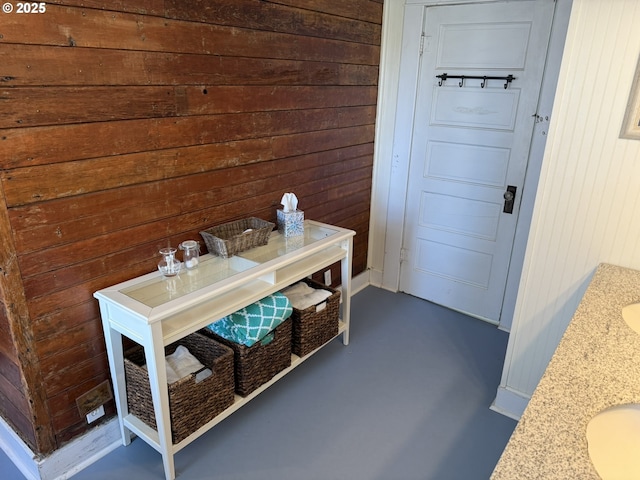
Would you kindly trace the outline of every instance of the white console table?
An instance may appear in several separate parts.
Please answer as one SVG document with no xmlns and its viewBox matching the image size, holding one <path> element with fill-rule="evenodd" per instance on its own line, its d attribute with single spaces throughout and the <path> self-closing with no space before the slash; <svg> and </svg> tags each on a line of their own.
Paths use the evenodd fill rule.
<svg viewBox="0 0 640 480">
<path fill-rule="evenodd" d="M 177 277 L 165 278 L 157 271 L 99 291 L 93 294 L 99 301 L 123 445 L 129 445 L 134 433 L 162 454 L 166 480 L 175 479 L 174 454 L 196 439 L 288 373 L 315 352 L 302 358 L 292 355 L 291 366 L 280 373 L 246 397 L 236 395 L 234 403 L 219 415 L 177 444 L 172 444 L 164 346 L 171 344 L 221 318 L 295 282 L 340 261 L 342 282 L 342 316 L 339 329 L 344 344 L 348 345 L 350 312 L 352 251 L 354 231 L 306 220 L 304 236 L 287 238 L 275 231 L 271 235 L 267 245 L 254 248 L 227 259 L 208 254 L 202 256 L 197 269 L 182 272 Z M 145 351 L 157 426 L 154 430 L 128 411 L 124 366 L 123 335 L 143 346 Z"/>
</svg>

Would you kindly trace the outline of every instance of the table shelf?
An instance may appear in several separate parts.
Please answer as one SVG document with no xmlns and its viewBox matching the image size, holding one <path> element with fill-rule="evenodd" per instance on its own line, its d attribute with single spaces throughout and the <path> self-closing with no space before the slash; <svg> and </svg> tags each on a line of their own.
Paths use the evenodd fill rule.
<svg viewBox="0 0 640 480">
<path fill-rule="evenodd" d="M 228 417 L 240 409 L 271 386 L 276 383 L 293 370 L 324 347 L 326 345 L 341 335 L 346 329 L 346 324 L 340 320 L 338 334 L 321 346 L 303 357 L 300 357 L 294 354 L 291 355 L 291 365 L 276 375 L 270 380 L 262 385 L 245 397 L 236 394 L 234 398 L 234 403 L 206 424 L 205 424 L 182 441 L 176 444 L 172 444 L 171 448 L 172 454 L 176 453 Z M 155 449 L 162 453 L 162 449 L 159 440 L 159 436 L 157 431 L 132 414 L 129 414 L 123 419 L 125 426 L 138 436 L 143 439 Z"/>
<path fill-rule="evenodd" d="M 167 382 L 164 364 L 164 347 L 178 341 L 217 320 L 293 283 L 340 262 L 342 281 L 341 290 L 342 314 L 337 335 L 332 340 L 341 335 L 344 345 L 349 342 L 352 249 L 355 232 L 342 228 L 306 220 L 305 233 L 302 237 L 285 238 L 277 232 L 272 233 L 267 245 L 254 248 L 229 259 L 204 255 L 197 269 L 165 280 L 157 271 L 99 291 L 94 294 L 99 302 L 123 445 L 128 445 L 134 433 L 161 454 L 167 480 L 176 478 L 173 455 L 239 409 L 301 364 L 326 344 L 303 357 L 292 355 L 290 366 L 277 374 L 246 397 L 236 395 L 234 403 L 214 418 L 177 444 L 172 444 Z M 124 365 L 123 336 L 143 346 L 146 358 L 157 429 L 153 429 L 128 411 Z"/>
</svg>

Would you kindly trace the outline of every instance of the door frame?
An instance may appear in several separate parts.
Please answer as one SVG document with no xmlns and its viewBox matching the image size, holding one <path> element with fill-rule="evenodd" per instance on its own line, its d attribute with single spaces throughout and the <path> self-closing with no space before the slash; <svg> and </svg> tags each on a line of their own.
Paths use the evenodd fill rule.
<svg viewBox="0 0 640 480">
<path fill-rule="evenodd" d="M 369 241 L 369 257 L 370 283 L 395 292 L 399 290 L 401 252 L 414 113 L 414 104 L 418 86 L 419 52 L 425 6 L 485 3 L 496 3 L 504 0 L 385 0 L 384 5 L 376 133 Z M 510 331 L 524 260 L 527 240 L 535 202 L 535 198 L 546 141 L 546 136 L 560 68 L 571 8 L 572 0 L 554 0 L 556 4 L 537 114 L 544 120 L 535 125 L 525 181 L 523 185 L 519 217 L 516 229 L 499 328 Z"/>
</svg>

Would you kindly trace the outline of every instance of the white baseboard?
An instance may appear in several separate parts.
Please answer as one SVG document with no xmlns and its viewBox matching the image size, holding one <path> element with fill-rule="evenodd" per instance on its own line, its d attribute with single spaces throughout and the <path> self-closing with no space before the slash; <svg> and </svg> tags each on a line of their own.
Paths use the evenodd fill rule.
<svg viewBox="0 0 640 480">
<path fill-rule="evenodd" d="M 496 398 L 490 407 L 491 410 L 495 411 L 515 420 L 519 420 L 524 412 L 529 402 L 530 398 L 522 393 L 511 390 L 501 385 L 497 390 Z"/>
<path fill-rule="evenodd" d="M 351 291 L 352 296 L 356 294 L 365 288 L 370 285 L 370 275 L 369 270 L 365 270 L 365 271 L 355 277 L 352 278 Z"/>
<path fill-rule="evenodd" d="M 65 480 L 98 460 L 109 453 L 123 443 L 116 417 L 92 429 L 82 436 L 78 437 L 46 457 L 40 458 L 26 445 L 6 422 L 0 416 L 0 447 L 28 480 Z"/>
<path fill-rule="evenodd" d="M 383 273 L 382 271 L 371 268 L 370 270 L 369 268 L 369 284 L 375 286 L 379 288 L 381 288 L 383 283 Z"/>
</svg>

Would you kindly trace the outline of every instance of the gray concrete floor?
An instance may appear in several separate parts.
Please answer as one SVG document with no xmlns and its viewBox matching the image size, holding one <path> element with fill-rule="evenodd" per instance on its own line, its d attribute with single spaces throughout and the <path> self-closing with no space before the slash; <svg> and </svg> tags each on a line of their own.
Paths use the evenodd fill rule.
<svg viewBox="0 0 640 480">
<path fill-rule="evenodd" d="M 517 422 L 489 410 L 499 383 L 508 335 L 493 326 L 413 297 L 369 287 L 353 297 L 351 339 L 350 346 L 343 346 L 340 339 L 335 340 L 282 380 L 176 455 L 175 460 L 178 479 L 255 480 L 473 480 L 488 479 Z M 164 479 L 161 455 L 137 438 L 129 447 L 121 447 L 74 476 L 74 480 L 93 480 L 127 478 L 146 480 Z M 0 451 L 0 470 L 4 480 L 23 478 Z"/>
</svg>

